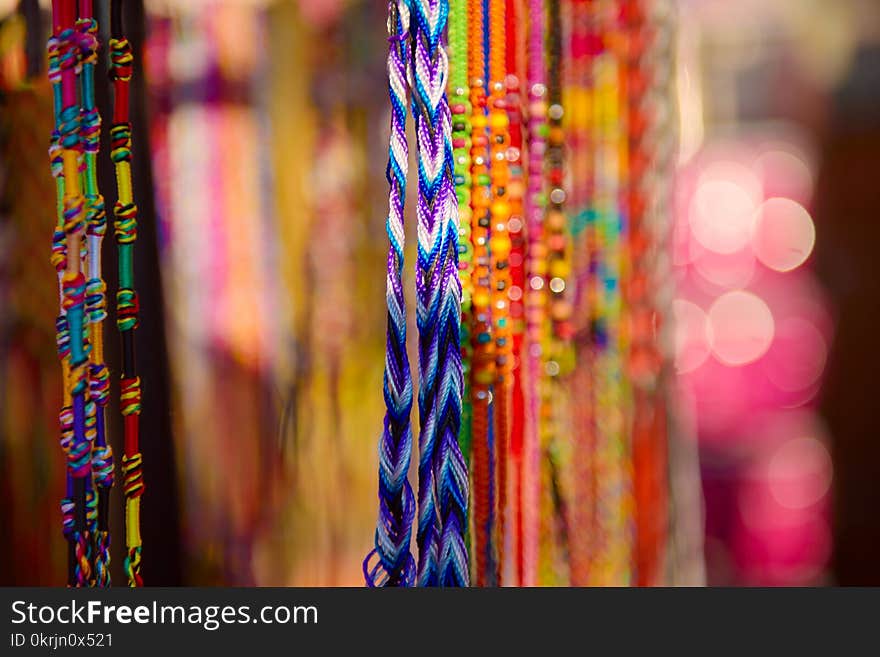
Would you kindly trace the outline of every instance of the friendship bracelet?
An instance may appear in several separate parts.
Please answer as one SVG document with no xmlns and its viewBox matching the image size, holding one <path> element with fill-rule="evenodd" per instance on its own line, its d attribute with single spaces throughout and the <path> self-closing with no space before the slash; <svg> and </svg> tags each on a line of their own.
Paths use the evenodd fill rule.
<svg viewBox="0 0 880 657">
<path fill-rule="evenodd" d="M 389 212 L 386 224 L 390 245 L 388 256 L 386 286 L 387 324 L 384 394 L 386 409 L 383 434 L 379 446 L 379 515 L 375 536 L 375 547 L 364 560 L 364 574 L 368 586 L 414 586 L 416 579 L 416 565 L 410 550 L 410 535 L 416 512 L 414 494 L 407 475 L 411 460 L 412 440 L 410 417 L 413 400 L 413 388 L 406 346 L 406 311 L 403 277 L 405 230 L 404 225 L 404 208 L 409 154 L 406 127 L 409 92 L 407 78 L 410 56 L 410 0 L 392 0 L 389 4 L 388 30 L 389 34 L 389 52 L 387 61 L 391 110 L 391 127 L 388 166 L 386 172 L 389 185 Z M 378 562 L 370 568 L 372 556 L 378 556 Z"/>
<path fill-rule="evenodd" d="M 91 0 L 81 0 L 77 23 L 82 53 L 81 96 L 82 100 L 81 127 L 85 166 L 82 176 L 87 220 L 87 256 L 88 277 L 86 291 L 86 310 L 89 320 L 92 351 L 89 372 L 89 398 L 87 416 L 95 425 L 96 436 L 92 446 L 91 463 L 98 500 L 92 499 L 88 505 L 91 514 L 89 531 L 94 541 L 94 573 L 96 586 L 107 587 L 111 584 L 109 565 L 110 561 L 109 509 L 110 491 L 114 482 L 114 466 L 112 450 L 107 440 L 105 411 L 109 398 L 109 372 L 103 356 L 104 340 L 103 323 L 106 318 L 106 286 L 102 275 L 101 258 L 102 244 L 106 229 L 106 217 L 104 199 L 98 189 L 96 160 L 100 145 L 101 118 L 95 103 L 95 82 L 94 73 L 97 62 L 98 38 L 98 25 L 93 15 Z"/>
<path fill-rule="evenodd" d="M 122 461 L 127 556 L 124 563 L 129 587 L 143 587 L 142 570 L 142 541 L 140 527 L 140 501 L 144 491 L 139 435 L 139 418 L 141 411 L 141 384 L 136 365 L 135 333 L 139 319 L 139 305 L 134 283 L 134 247 L 137 237 L 137 207 L 134 202 L 131 172 L 131 124 L 129 118 L 129 88 L 133 67 L 132 47 L 122 30 L 122 0 L 113 0 L 111 4 L 110 74 L 114 88 L 113 121 L 111 128 L 111 158 L 115 167 L 117 190 L 117 201 L 114 207 L 114 226 L 119 258 L 119 286 L 117 294 L 117 323 L 122 343 L 122 372 L 120 398 L 120 406 L 124 424 L 124 453 Z"/>
<path fill-rule="evenodd" d="M 380 509 L 375 548 L 364 561 L 364 572 L 369 585 L 467 586 L 469 582 L 469 563 L 465 545 L 469 489 L 467 469 L 459 445 L 463 386 L 460 344 L 461 292 L 458 270 L 459 223 L 453 178 L 452 120 L 446 93 L 449 73 L 447 56 L 441 41 L 449 15 L 448 0 L 397 1 L 389 4 L 389 74 L 392 110 L 392 134 L 388 176 L 391 187 L 388 232 L 391 243 L 387 295 L 389 314 L 385 380 L 386 422 L 380 449 Z M 412 447 L 407 419 L 413 396 L 405 345 L 405 303 L 401 284 L 403 256 L 403 208 L 408 150 L 405 133 L 406 105 L 412 102 L 419 167 L 419 193 L 417 207 L 419 231 L 416 290 L 419 337 L 419 481 L 417 535 L 419 558 L 413 574 L 408 537 L 414 512 L 411 491 L 406 480 Z M 380 560 L 374 567 L 368 565 L 375 554 Z"/>
<path fill-rule="evenodd" d="M 79 77 L 82 71 L 79 39 L 75 30 L 76 4 L 73 0 L 53 0 L 53 36 L 49 44 L 50 80 L 56 91 L 56 138 L 49 151 L 57 179 L 63 175 L 63 193 L 60 205 L 59 230 L 63 232 L 65 244 L 62 250 L 54 237 L 52 260 L 60 273 L 63 317 L 56 323 L 59 354 L 64 362 L 65 385 L 64 406 L 60 415 L 62 445 L 67 455 L 67 494 L 62 503 L 64 530 L 70 546 L 69 585 L 78 587 L 89 586 L 93 580 L 93 555 L 89 532 L 90 514 L 88 506 L 92 497 L 91 452 L 96 428 L 87 415 L 92 408 L 89 403 L 89 345 L 86 330 L 86 282 L 82 267 L 85 226 L 84 198 L 81 192 L 80 178 L 82 149 L 80 130 Z"/>
<path fill-rule="evenodd" d="M 448 59 L 442 42 L 449 14 L 449 0 L 418 0 L 413 6 L 413 80 L 412 97 L 419 167 L 419 191 L 417 208 L 419 236 L 416 288 L 418 307 L 420 382 L 418 398 L 420 415 L 419 504 L 418 540 L 419 548 L 418 582 L 422 586 L 467 586 L 469 582 L 469 563 L 465 545 L 469 491 L 468 474 L 458 442 L 461 418 L 463 384 L 460 346 L 461 286 L 458 276 L 458 214 L 453 182 L 453 152 L 451 134 L 451 116 L 446 91 L 448 80 Z"/>
</svg>

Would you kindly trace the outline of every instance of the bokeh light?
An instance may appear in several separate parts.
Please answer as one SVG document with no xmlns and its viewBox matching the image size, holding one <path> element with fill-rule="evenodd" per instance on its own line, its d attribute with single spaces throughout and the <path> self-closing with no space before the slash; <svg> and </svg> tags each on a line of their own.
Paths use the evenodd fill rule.
<svg viewBox="0 0 880 657">
<path fill-rule="evenodd" d="M 754 254 L 750 248 L 746 247 L 731 253 L 719 253 L 703 249 L 694 241 L 693 246 L 692 266 L 694 270 L 703 280 L 725 291 L 747 287 L 756 275 L 756 260 Z"/>
<path fill-rule="evenodd" d="M 801 317 L 789 317 L 777 321 L 773 345 L 766 357 L 765 372 L 770 381 L 783 392 L 797 392 L 812 387 L 819 379 L 825 367 L 828 348 L 825 338 L 815 324 Z"/>
<path fill-rule="evenodd" d="M 773 316 L 767 305 L 761 298 L 750 292 L 739 290 L 726 293 L 718 298 L 709 309 L 708 315 L 713 337 L 712 350 L 717 359 L 725 364 L 733 366 L 743 365 L 758 359 L 767 351 L 773 339 L 775 329 Z"/>
<path fill-rule="evenodd" d="M 770 459 L 767 468 L 767 477 L 772 495 L 779 504 L 790 509 L 803 509 L 820 501 L 830 489 L 832 478 L 832 466 L 830 454 L 824 444 L 815 437 L 795 437 L 784 442 L 774 453 Z"/>
<path fill-rule="evenodd" d="M 695 239 L 708 250 L 722 254 L 729 254 L 740 250 L 749 243 L 756 212 L 761 199 L 761 185 L 756 175 L 745 166 L 731 161 L 722 161 L 709 166 L 701 175 L 689 209 L 689 223 Z"/>
<path fill-rule="evenodd" d="M 804 263 L 811 253 L 815 243 L 815 226 L 807 210 L 797 202 L 786 198 L 776 197 L 765 200 L 759 210 L 754 226 L 752 245 L 755 255 L 768 268 L 782 272 L 791 271 Z"/>
<path fill-rule="evenodd" d="M 789 198 L 804 204 L 808 204 L 812 197 L 813 185 L 813 176 L 810 164 L 804 155 L 790 143 L 782 142 L 768 144 L 767 149 L 756 159 L 755 166 L 756 170 L 760 175 L 765 194 L 769 197 L 775 196 Z"/>
</svg>

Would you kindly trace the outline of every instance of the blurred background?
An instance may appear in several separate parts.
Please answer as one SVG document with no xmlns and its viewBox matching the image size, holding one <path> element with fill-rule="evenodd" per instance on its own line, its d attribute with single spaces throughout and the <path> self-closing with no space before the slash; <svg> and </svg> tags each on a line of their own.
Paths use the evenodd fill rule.
<svg viewBox="0 0 880 657">
<path fill-rule="evenodd" d="M 137 344 L 144 388 L 142 439 L 147 487 L 143 505 L 145 575 L 150 585 L 362 585 L 361 559 L 371 547 L 376 515 L 376 444 L 382 422 L 387 126 L 385 3 L 366 0 L 148 0 L 127 2 L 126 27 L 136 52 L 133 102 L 135 198 L 142 212 L 135 268 L 142 312 Z M 673 240 L 676 425 L 682 439 L 694 447 L 694 505 L 687 528 L 697 546 L 690 582 L 714 585 L 880 585 L 880 445 L 873 393 L 880 367 L 876 338 L 880 314 L 880 4 L 874 0 L 678 0 L 675 69 L 679 151 Z M 53 335 L 58 286 L 48 258 L 55 194 L 45 149 L 54 119 L 43 54 L 50 21 L 44 2 L 0 0 L 0 490 L 5 540 L 0 541 L 0 584 L 56 585 L 64 581 L 65 557 L 58 512 L 65 472 L 56 427 L 62 392 Z M 108 157 L 101 157 L 101 188 L 114 189 Z M 99 107 L 109 116 L 108 86 L 98 84 Z M 105 268 L 115 267 L 112 239 L 107 239 Z M 118 363 L 118 344 L 108 338 L 109 363 Z M 121 516 L 113 519 L 121 548 Z"/>
</svg>

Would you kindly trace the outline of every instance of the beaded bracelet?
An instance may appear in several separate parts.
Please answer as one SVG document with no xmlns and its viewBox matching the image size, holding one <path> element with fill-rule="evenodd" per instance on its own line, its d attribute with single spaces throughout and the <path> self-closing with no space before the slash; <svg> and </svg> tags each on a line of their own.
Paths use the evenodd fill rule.
<svg viewBox="0 0 880 657">
<path fill-rule="evenodd" d="M 475 576 L 477 586 L 491 585 L 495 580 L 497 570 L 494 541 L 495 521 L 495 505 L 492 481 L 492 452 L 490 446 L 489 410 L 491 387 L 495 379 L 495 351 L 492 337 L 491 278 L 489 247 L 490 232 L 491 180 L 489 170 L 490 158 L 485 75 L 484 18 L 484 0 L 468 0 L 468 70 L 472 111 L 471 120 L 471 189 L 473 262 L 472 323 L 471 336 L 473 347 L 471 379 L 472 421 L 473 496 Z"/>
<path fill-rule="evenodd" d="M 590 569 L 590 585 L 628 585 L 631 577 L 632 550 L 634 537 L 631 457 L 625 423 L 630 405 L 630 393 L 623 374 L 623 355 L 626 349 L 625 336 L 622 331 L 623 305 L 620 288 L 625 262 L 623 223 L 620 204 L 620 184 L 626 162 L 620 159 L 625 150 L 624 116 L 621 105 L 620 34 L 620 0 L 600 0 L 598 10 L 599 27 L 604 36 L 604 47 L 594 61 L 596 103 L 594 140 L 596 156 L 596 218 L 595 249 L 597 254 L 598 286 L 594 327 L 597 350 L 595 365 L 596 383 L 596 400 L 595 407 L 597 428 L 594 461 L 597 500 L 594 545 Z"/>
<path fill-rule="evenodd" d="M 558 585 L 566 583 L 566 574 L 562 564 L 569 561 L 570 537 L 567 482 L 570 463 L 569 423 L 566 416 L 570 411 L 567 386 L 563 383 L 563 376 L 569 374 L 573 366 L 571 344 L 571 308 L 566 287 L 570 271 L 570 254 L 564 190 L 564 146 L 562 92 L 562 75 L 566 66 L 562 57 L 563 29 L 560 0 L 547 0 L 547 73 L 548 125 L 546 159 L 546 176 L 550 188 L 544 228 L 544 239 L 547 249 L 549 301 L 549 321 L 544 333 L 544 367 L 547 378 L 542 390 L 542 410 L 541 441 L 545 472 L 543 478 L 545 512 L 542 532 L 547 550 L 543 560 L 544 583 Z"/>
<path fill-rule="evenodd" d="M 550 313 L 554 339 L 560 343 L 560 348 L 571 339 L 571 306 L 567 299 L 567 280 L 570 274 L 570 258 L 567 221 L 565 211 L 566 193 L 564 187 L 564 151 L 565 137 L 562 124 L 564 112 L 562 101 L 562 77 L 564 65 L 561 46 L 563 38 L 560 5 L 560 0 L 548 0 L 548 106 L 547 175 L 550 189 L 545 231 L 548 253 L 548 269 L 550 296 Z M 558 362 L 562 354 L 554 352 L 551 357 L 557 360 L 550 373 L 554 378 L 563 364 Z"/>
<path fill-rule="evenodd" d="M 525 199 L 525 211 L 527 243 L 525 305 L 526 331 L 526 361 L 529 385 L 527 390 L 526 425 L 524 436 L 523 497 L 524 501 L 523 538 L 524 586 L 534 586 L 537 582 L 537 563 L 539 559 L 541 482 L 541 447 L 540 443 L 541 401 L 545 380 L 545 369 L 543 365 L 543 346 L 547 301 L 546 297 L 547 251 L 543 239 L 545 200 L 544 158 L 546 146 L 546 128 L 547 108 L 544 53 L 545 9 L 543 0 L 530 0 L 527 55 L 528 119 L 528 145 L 527 188 Z"/>
<path fill-rule="evenodd" d="M 497 502 L 498 507 L 497 540 L 498 563 L 504 562 L 505 519 L 507 484 L 510 400 L 513 365 L 508 293 L 510 288 L 509 258 L 511 247 L 508 226 L 511 210 L 508 200 L 509 176 L 508 156 L 509 142 L 509 121 L 506 102 L 507 91 L 506 78 L 506 0 L 490 0 L 489 11 L 489 126 L 492 198 L 490 209 L 490 238 L 489 242 L 491 301 L 496 360 L 493 393 L 493 409 Z M 496 583 L 502 585 L 500 567 Z"/>
<path fill-rule="evenodd" d="M 470 334 L 473 260 L 473 248 L 471 240 L 472 213 L 471 208 L 471 108 L 468 85 L 468 25 L 467 0 L 451 0 L 449 23 L 449 49 L 450 67 L 449 88 L 452 130 L 454 165 L 453 173 L 459 216 L 459 277 L 462 288 L 462 299 L 461 346 L 464 387 L 460 445 L 466 462 L 470 467 L 471 433 L 471 415 L 470 384 L 472 347 Z"/>
<path fill-rule="evenodd" d="M 592 127 L 593 101 L 592 67 L 597 48 L 597 36 L 595 32 L 595 0 L 572 0 L 572 27 L 568 56 L 569 68 L 565 118 L 566 135 L 570 150 L 571 189 L 568 195 L 572 241 L 572 325 L 574 349 L 574 368 L 569 381 L 572 410 L 573 453 L 572 458 L 573 480 L 570 542 L 571 546 L 570 581 L 573 586 L 585 586 L 589 583 L 590 562 L 595 534 L 595 480 L 593 451 L 595 446 L 595 384 L 592 315 L 595 309 L 597 285 L 594 236 L 595 228 L 593 201 L 594 180 Z"/>
</svg>

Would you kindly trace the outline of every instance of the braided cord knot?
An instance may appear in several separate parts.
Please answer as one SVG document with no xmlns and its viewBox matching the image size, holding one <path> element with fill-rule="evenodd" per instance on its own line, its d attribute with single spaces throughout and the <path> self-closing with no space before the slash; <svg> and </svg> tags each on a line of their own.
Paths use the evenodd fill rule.
<svg viewBox="0 0 880 657">
<path fill-rule="evenodd" d="M 83 213 L 84 203 L 84 197 L 80 195 L 75 196 L 65 196 L 63 208 L 64 231 L 67 236 L 75 235 L 82 232 L 85 226 L 85 222 Z"/>
<path fill-rule="evenodd" d="M 138 452 L 131 455 L 123 455 L 122 461 L 123 479 L 123 488 L 126 499 L 133 498 L 137 498 L 142 496 L 145 488 L 142 473 L 142 454 Z"/>
<path fill-rule="evenodd" d="M 56 129 L 52 133 L 50 141 L 50 145 L 48 151 L 50 161 L 51 171 L 54 178 L 59 178 L 63 177 L 63 164 L 61 140 L 60 131 Z"/>
<path fill-rule="evenodd" d="M 121 382 L 121 411 L 124 416 L 141 413 L 141 384 L 139 376 L 132 378 L 124 378 Z"/>
<path fill-rule="evenodd" d="M 63 535 L 67 538 L 71 538 L 74 532 L 75 518 L 75 504 L 73 498 L 66 497 L 61 500 L 62 528 Z"/>
<path fill-rule="evenodd" d="M 118 81 L 129 82 L 132 75 L 133 61 L 133 57 L 131 45 L 129 41 L 125 36 L 120 38 L 111 38 L 109 42 L 110 52 L 111 76 L 114 81 Z"/>
<path fill-rule="evenodd" d="M 126 571 L 130 587 L 139 587 L 143 586 L 143 580 L 140 573 L 141 567 L 141 561 L 142 547 L 139 546 L 130 548 L 124 562 L 124 567 Z"/>
<path fill-rule="evenodd" d="M 117 323 L 119 330 L 124 332 L 136 329 L 138 325 L 139 311 L 139 305 L 137 293 L 132 289 L 124 288 L 117 291 Z"/>
<path fill-rule="evenodd" d="M 97 63 L 97 53 L 99 45 L 98 38 L 98 25 L 97 20 L 93 17 L 79 18 L 76 22 L 76 26 L 78 33 L 78 41 L 81 52 L 81 63 L 93 65 Z"/>
<path fill-rule="evenodd" d="M 114 224 L 116 239 L 118 244 L 130 244 L 136 241 L 137 237 L 137 218 L 138 210 L 136 205 L 132 203 L 125 203 L 117 202 L 114 207 L 114 213 L 116 217 Z"/>
<path fill-rule="evenodd" d="M 130 587 L 139 587 L 144 584 L 140 574 L 142 546 L 141 546 L 139 513 L 140 509 L 140 498 L 143 494 L 144 490 L 142 467 L 142 456 L 140 452 L 125 454 L 122 459 L 123 481 L 123 489 L 125 498 L 126 528 L 126 542 L 128 546 L 128 552 L 124 564 Z"/>
<path fill-rule="evenodd" d="M 88 109 L 83 109 L 80 115 L 80 137 L 82 141 L 85 153 L 96 153 L 99 151 L 101 122 L 101 117 L 97 107 L 92 107 Z"/>
<path fill-rule="evenodd" d="M 59 413 L 60 442 L 63 452 L 67 454 L 74 440 L 74 414 L 72 406 L 63 406 Z"/>
<path fill-rule="evenodd" d="M 111 142 L 111 158 L 114 163 L 127 162 L 131 162 L 131 151 L 132 147 L 131 132 L 131 123 L 125 122 L 123 123 L 116 123 L 111 126 L 110 136 Z"/>
<path fill-rule="evenodd" d="M 100 323 L 107 317 L 105 296 L 106 284 L 102 279 L 95 278 L 89 280 L 86 287 L 86 296 L 85 301 L 90 323 Z"/>
<path fill-rule="evenodd" d="M 103 530 L 96 530 L 95 535 L 95 586 L 102 588 L 106 588 L 111 585 L 110 570 L 110 535 L 109 531 Z"/>
<path fill-rule="evenodd" d="M 106 232 L 106 215 L 105 202 L 102 194 L 91 194 L 86 197 L 87 209 L 88 234 L 103 237 Z"/>
<path fill-rule="evenodd" d="M 112 487 L 114 482 L 114 461 L 112 448 L 108 445 L 102 446 L 95 446 L 92 453 L 92 470 L 94 474 L 97 485 L 106 488 Z"/>
<path fill-rule="evenodd" d="M 110 378 L 109 371 L 105 363 L 91 365 L 89 386 L 90 388 L 90 398 L 101 407 L 106 406 L 109 400 L 110 386 Z"/>
<path fill-rule="evenodd" d="M 59 37 L 53 35 L 49 38 L 47 43 L 48 65 L 48 79 L 53 86 L 61 83 L 62 74 L 61 67 L 61 41 Z"/>
</svg>

